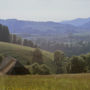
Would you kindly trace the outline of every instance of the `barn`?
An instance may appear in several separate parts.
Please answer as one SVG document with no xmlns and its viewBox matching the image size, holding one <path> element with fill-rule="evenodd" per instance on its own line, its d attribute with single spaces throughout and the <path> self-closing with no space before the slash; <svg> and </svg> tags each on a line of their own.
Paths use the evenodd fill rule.
<svg viewBox="0 0 90 90">
<path fill-rule="evenodd" d="M 5 58 L 4 58 L 0 64 L 0 75 L 24 75 L 29 74 L 29 70 L 28 69 L 23 66 L 25 65 L 22 65 L 19 61 L 12 57 L 7 57 Z"/>
</svg>

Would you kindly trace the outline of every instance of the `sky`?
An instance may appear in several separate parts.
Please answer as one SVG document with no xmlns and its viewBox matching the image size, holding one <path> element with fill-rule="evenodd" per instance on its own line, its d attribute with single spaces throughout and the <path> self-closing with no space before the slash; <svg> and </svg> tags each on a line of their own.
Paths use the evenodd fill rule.
<svg viewBox="0 0 90 90">
<path fill-rule="evenodd" d="M 58 21 L 69 20 L 77 18 L 86 18 L 90 17 L 90 0 L 0 0 L 0 19 L 14 19 L 12 18 L 16 19 L 25 20 L 40 21 Z"/>
</svg>

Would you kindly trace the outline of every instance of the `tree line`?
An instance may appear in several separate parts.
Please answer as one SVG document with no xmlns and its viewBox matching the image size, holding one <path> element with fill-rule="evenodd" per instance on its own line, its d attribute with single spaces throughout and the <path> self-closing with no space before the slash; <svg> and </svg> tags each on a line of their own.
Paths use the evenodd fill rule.
<svg viewBox="0 0 90 90">
<path fill-rule="evenodd" d="M 56 39 L 54 36 L 50 37 L 50 36 L 43 38 L 42 37 L 38 38 L 35 40 L 34 41 L 40 48 L 51 52 L 55 52 L 56 50 L 60 50 L 64 51 L 67 56 L 78 55 L 82 54 L 82 52 L 85 54 L 89 52 L 90 52 L 90 42 L 89 38 L 90 40 L 90 35 L 80 36 L 76 35 L 72 37 L 68 36 L 70 37 L 67 36 L 66 38 L 65 35 L 62 39 L 62 37 L 55 36 L 57 37 Z M 49 37 L 51 38 L 48 38 Z"/>
<path fill-rule="evenodd" d="M 1 24 L 0 25 L 0 41 L 5 42 L 17 44 L 25 46 L 33 47 L 37 47 L 38 46 L 31 41 L 32 40 L 23 39 L 20 37 L 14 34 L 10 34 L 8 27 Z"/>
<path fill-rule="evenodd" d="M 17 44 L 30 47 L 35 48 L 38 46 L 32 42 L 32 41 L 27 39 L 23 39 L 20 37 L 14 34 L 11 34 L 10 37 L 10 43 Z"/>
<path fill-rule="evenodd" d="M 73 56 L 69 57 L 65 56 L 65 53 L 61 51 L 55 51 L 54 54 L 54 58 L 52 62 L 56 70 L 55 72 L 56 74 L 65 73 L 79 73 L 90 72 L 90 54 L 88 53 L 89 54 L 85 54 L 78 56 Z M 49 64 L 48 67 L 45 63 L 44 65 L 44 60 L 42 52 L 39 48 L 37 48 L 33 51 L 32 58 L 32 63 L 28 62 L 27 61 L 27 65 L 30 65 L 30 72 L 33 74 L 49 74 L 51 73 Z M 14 34 L 10 34 L 8 27 L 0 24 L 0 41 L 12 43 L 21 45 L 33 47 L 37 47 L 31 40 L 23 39 Z M 74 52 L 78 49 L 76 48 L 72 45 L 69 47 L 67 44 L 65 47 L 67 46 L 68 48 L 72 50 L 72 52 Z M 90 48 L 84 48 L 87 46 L 89 47 L 90 44 L 88 43 L 86 44 L 82 43 L 83 47 L 84 51 L 88 50 Z M 2 57 L 0 55 L 0 62 L 2 61 Z M 83 48 L 80 46 L 81 43 L 79 44 L 78 44 L 80 47 L 80 50 Z M 64 45 L 60 45 L 62 46 L 64 47 Z"/>
<path fill-rule="evenodd" d="M 54 52 L 54 58 L 52 62 L 55 64 L 53 64 L 56 69 L 55 73 L 57 74 L 70 73 L 89 73 L 90 71 L 90 53 L 86 54 L 83 54 L 79 56 L 75 56 L 69 57 L 65 56 L 64 52 L 62 51 L 58 51 L 60 50 Z M 30 70 L 32 73 L 33 74 L 42 74 L 41 71 L 40 66 L 44 64 L 43 55 L 40 49 L 38 48 L 36 48 L 33 53 L 32 62 L 32 64 L 30 64 Z M 42 70 L 44 73 L 45 74 L 51 74 L 50 67 L 46 65 L 44 65 L 44 69 Z"/>
<path fill-rule="evenodd" d="M 90 53 L 86 54 L 83 54 L 79 56 L 75 56 L 69 57 L 65 56 L 64 52 L 60 51 L 55 51 L 54 54 L 54 59 L 52 60 L 53 66 L 55 69 L 54 75 L 55 74 L 61 74 L 74 73 L 72 74 L 79 73 L 90 73 Z M 45 62 L 44 60 L 42 51 L 38 48 L 36 48 L 32 53 L 32 62 L 29 62 L 28 60 L 26 67 L 27 65 L 27 67 L 30 72 L 30 74 L 35 74 L 33 75 L 37 74 L 44 75 L 52 74 L 51 68 L 53 67 L 50 67 L 50 64 L 46 64 L 43 62 Z M 0 63 L 3 61 L 1 60 L 5 57 L 2 55 L 0 55 Z"/>
</svg>

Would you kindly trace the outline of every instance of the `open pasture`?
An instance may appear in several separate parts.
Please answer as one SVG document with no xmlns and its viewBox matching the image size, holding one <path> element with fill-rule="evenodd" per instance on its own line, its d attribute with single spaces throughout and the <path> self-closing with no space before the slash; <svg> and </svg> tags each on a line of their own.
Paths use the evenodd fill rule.
<svg viewBox="0 0 90 90">
<path fill-rule="evenodd" d="M 61 74 L 63 75 L 48 75 L 46 76 L 42 75 L 44 76 L 38 75 L 34 75 L 18 76 L 0 76 L 0 90 L 90 90 L 90 74 L 63 74 L 65 75 Z"/>
</svg>

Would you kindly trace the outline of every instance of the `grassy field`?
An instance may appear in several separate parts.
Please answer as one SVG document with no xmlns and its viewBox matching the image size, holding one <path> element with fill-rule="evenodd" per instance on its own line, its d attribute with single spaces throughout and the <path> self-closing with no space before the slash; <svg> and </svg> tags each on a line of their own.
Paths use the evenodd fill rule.
<svg viewBox="0 0 90 90">
<path fill-rule="evenodd" d="M 42 76 L 38 75 L 34 76 L 28 76 L 30 75 L 24 76 L 0 76 L 0 90 L 90 90 L 90 74 L 74 74 L 76 75 L 72 74 L 67 74 L 69 75 L 58 75 Z"/>
<path fill-rule="evenodd" d="M 25 60 L 27 60 L 31 61 L 32 59 L 32 52 L 36 49 L 33 48 L 24 46 L 13 44 L 2 42 L 0 42 L 0 53 L 8 56 L 13 56 L 21 60 L 23 61 L 21 62 L 25 62 Z M 42 50 L 41 50 L 43 54 L 44 59 L 51 60 L 53 59 L 53 54 L 49 52 Z"/>
</svg>

